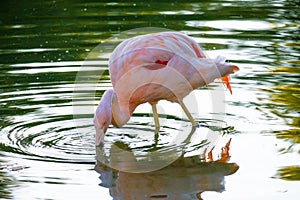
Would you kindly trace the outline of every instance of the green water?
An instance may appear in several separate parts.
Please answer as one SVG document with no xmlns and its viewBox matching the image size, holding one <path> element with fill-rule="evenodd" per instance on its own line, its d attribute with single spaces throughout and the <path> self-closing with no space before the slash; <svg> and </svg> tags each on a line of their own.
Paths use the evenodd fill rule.
<svg viewBox="0 0 300 200">
<path fill-rule="evenodd" d="M 0 12 L 0 171 L 0 199 L 120 199 L 125 186 L 130 194 L 147 192 L 151 193 L 152 187 L 143 187 L 136 191 L 135 187 L 143 185 L 150 177 L 165 184 L 154 198 L 167 199 L 176 199 L 170 194 L 177 193 L 177 199 L 192 199 L 199 193 L 203 199 L 295 199 L 299 194 L 300 169 L 299 94 L 300 67 L 299 56 L 299 2 L 294 0 L 269 1 L 264 0 L 242 1 L 113 1 L 18 1 L 1 1 Z M 77 74 L 89 54 L 96 46 L 125 31 L 145 27 L 154 27 L 170 29 L 184 33 L 194 38 L 211 58 L 221 54 L 241 68 L 231 81 L 233 96 L 226 92 L 226 115 L 221 124 L 231 129 L 220 137 L 219 146 L 223 145 L 231 138 L 230 154 L 231 158 L 226 165 L 211 166 L 216 171 L 206 171 L 199 167 L 200 175 L 193 170 L 199 165 L 193 165 L 192 170 L 181 176 L 175 174 L 177 165 L 171 166 L 164 171 L 137 175 L 118 173 L 119 180 L 112 171 L 105 171 L 107 175 L 114 178 L 99 178 L 99 170 L 95 170 L 94 130 L 92 124 L 92 112 L 87 111 L 75 116 L 81 122 L 79 127 L 74 121 L 73 94 Z M 135 114 L 127 126 L 122 129 L 110 129 L 108 141 L 120 140 L 127 144 L 135 140 L 136 149 L 153 148 L 152 144 L 141 142 L 140 137 L 131 137 L 137 133 L 143 132 L 142 136 L 152 133 L 153 126 L 148 107 L 141 107 Z M 173 104 L 164 102 L 158 108 L 165 123 L 158 147 L 164 146 L 164 142 L 173 137 L 178 124 L 183 123 Z M 198 101 L 201 112 L 191 110 L 194 117 L 205 128 L 210 127 L 210 110 L 206 110 L 208 103 L 206 96 L 216 87 L 212 86 L 194 92 L 203 99 Z M 105 89 L 111 86 L 105 70 L 97 87 L 97 102 Z M 235 173 L 222 172 L 235 163 L 240 167 Z M 106 56 L 98 67 L 107 70 L 107 57 Z M 129 180 L 133 187 L 123 182 L 122 177 Z M 215 158 L 218 157 L 220 147 L 216 148 Z M 118 137 L 123 131 L 127 132 L 123 138 Z M 81 104 L 91 104 L 80 99 Z M 189 182 L 195 185 L 186 187 Z"/>
</svg>

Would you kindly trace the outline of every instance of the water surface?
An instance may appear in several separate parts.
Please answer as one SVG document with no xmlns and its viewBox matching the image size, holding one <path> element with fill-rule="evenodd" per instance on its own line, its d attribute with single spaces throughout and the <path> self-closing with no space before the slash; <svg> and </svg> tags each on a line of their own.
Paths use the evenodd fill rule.
<svg viewBox="0 0 300 200">
<path fill-rule="evenodd" d="M 295 199 L 298 195 L 300 175 L 299 120 L 299 5 L 297 1 L 288 0 L 276 1 L 180 1 L 149 1 L 145 2 L 131 1 L 53 1 L 33 2 L 13 0 L 1 3 L 0 35 L 0 120 L 0 199 L 120 199 L 124 184 L 134 193 L 134 188 L 123 182 L 127 176 L 133 185 L 141 185 L 141 182 L 157 175 L 120 173 L 100 168 L 105 174 L 101 174 L 95 158 L 94 131 L 92 124 L 92 111 L 76 113 L 74 122 L 73 93 L 77 74 L 89 53 L 98 45 L 117 35 L 123 31 L 144 27 L 153 27 L 166 28 L 184 33 L 194 38 L 210 57 L 222 55 L 242 69 L 232 77 L 233 96 L 225 91 L 226 107 L 225 113 L 212 113 L 210 102 L 210 92 L 218 88 L 218 83 L 193 92 L 193 96 L 200 98 L 197 111 L 192 110 L 192 114 L 202 126 L 195 133 L 208 132 L 217 121 L 211 120 L 212 114 L 227 114 L 217 126 L 229 130 L 222 133 L 213 152 L 214 160 L 220 158 L 221 147 L 231 138 L 230 151 L 230 160 L 213 167 L 213 171 L 203 171 L 204 163 L 193 161 L 192 170 L 181 176 L 174 175 L 177 165 L 152 173 L 158 173 L 161 179 L 152 179 L 165 184 L 160 186 L 160 192 L 146 198 L 171 199 L 176 197 L 170 195 L 177 191 L 181 196 L 175 198 L 184 199 L 199 198 L 198 192 L 203 199 Z M 149 113 L 151 109 L 145 105 L 140 107 L 124 129 L 112 129 L 107 140 L 124 142 L 122 149 L 128 146 L 138 152 L 155 147 L 155 140 L 153 136 L 153 122 Z M 180 124 L 189 128 L 189 124 L 184 121 L 176 105 L 162 101 L 159 108 L 164 125 L 160 139 L 156 147 L 165 147 L 168 140 L 173 137 Z M 83 91 L 74 106 L 95 105 L 105 90 L 112 87 L 106 71 L 98 82 L 96 97 L 96 101 L 89 96 L 82 98 L 89 91 Z M 107 56 L 104 56 L 99 68 L 107 70 Z M 139 194 L 158 190 L 150 187 L 141 189 Z M 236 165 L 240 167 L 229 172 L 224 170 Z M 131 137 L 142 131 L 146 133 L 136 137 Z M 180 165 L 181 169 L 191 170 L 185 165 Z M 188 155 L 183 161 L 190 163 Z M 184 183 L 194 183 L 188 188 Z M 124 133 L 123 138 L 117 133 Z M 149 139 L 141 142 L 140 138 Z M 195 179 L 199 185 L 195 186 Z M 113 49 L 107 49 L 108 53 Z M 188 149 L 192 151 L 194 146 Z"/>
</svg>

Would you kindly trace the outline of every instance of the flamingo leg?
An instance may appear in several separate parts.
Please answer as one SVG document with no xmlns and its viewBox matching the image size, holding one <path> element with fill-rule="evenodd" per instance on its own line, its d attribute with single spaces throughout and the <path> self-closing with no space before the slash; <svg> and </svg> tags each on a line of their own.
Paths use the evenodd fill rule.
<svg viewBox="0 0 300 200">
<path fill-rule="evenodd" d="M 160 126 L 158 114 L 156 104 L 158 103 L 156 102 L 151 104 L 152 108 L 154 121 L 155 125 L 155 133 L 154 138 L 155 142 L 155 146 L 157 145 L 159 136 L 159 132 Z"/>
<path fill-rule="evenodd" d="M 152 108 L 154 121 L 156 129 L 156 130 L 159 129 L 160 126 L 159 119 L 157 111 L 157 109 L 156 104 L 158 103 L 154 103 L 150 105 L 152 106 Z"/>
<path fill-rule="evenodd" d="M 192 126 L 197 126 L 197 124 L 191 114 L 188 110 L 184 103 L 182 102 L 184 101 L 179 101 L 179 103 L 181 106 L 186 115 L 192 124 Z"/>
</svg>

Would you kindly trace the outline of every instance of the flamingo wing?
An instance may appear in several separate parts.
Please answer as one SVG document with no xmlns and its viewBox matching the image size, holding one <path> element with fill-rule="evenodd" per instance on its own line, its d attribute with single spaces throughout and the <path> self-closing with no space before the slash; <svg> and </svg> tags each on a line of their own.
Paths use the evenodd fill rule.
<svg viewBox="0 0 300 200">
<path fill-rule="evenodd" d="M 111 79 L 113 86 L 114 86 L 118 79 L 122 76 L 127 73 L 134 68 L 139 67 L 145 67 L 151 70 L 157 70 L 162 68 L 166 66 L 169 60 L 175 55 L 191 56 L 195 58 L 200 57 L 206 58 L 203 50 L 199 46 L 195 41 L 183 34 L 174 32 L 163 32 L 161 33 L 149 34 L 135 37 L 125 40 L 121 44 L 117 46 L 111 55 L 109 61 L 109 67 Z"/>
<path fill-rule="evenodd" d="M 118 81 L 125 76 L 133 80 L 127 80 L 127 83 L 133 84 L 138 83 L 137 79 L 139 79 L 145 75 L 140 73 L 152 74 L 149 72 L 152 71 L 161 70 L 168 66 L 169 61 L 174 57 L 179 56 L 183 59 L 188 58 L 207 58 L 204 52 L 193 39 L 183 34 L 175 32 L 160 32 L 162 33 L 157 33 L 138 36 L 126 40 L 116 47 L 109 59 L 109 68 L 111 79 L 114 89 Z M 180 66 L 176 66 L 179 68 L 186 68 L 178 71 L 188 74 L 190 74 L 190 68 L 180 62 L 178 62 Z M 232 94 L 232 91 L 229 82 L 229 77 L 226 76 L 221 78 L 223 82 Z M 150 71 L 140 70 L 138 70 L 140 72 L 133 75 L 127 75 L 134 71 L 136 72 L 137 68 L 145 68 Z M 190 81 L 191 76 L 187 74 L 186 79 Z M 153 79 L 148 78 L 150 84 Z"/>
</svg>

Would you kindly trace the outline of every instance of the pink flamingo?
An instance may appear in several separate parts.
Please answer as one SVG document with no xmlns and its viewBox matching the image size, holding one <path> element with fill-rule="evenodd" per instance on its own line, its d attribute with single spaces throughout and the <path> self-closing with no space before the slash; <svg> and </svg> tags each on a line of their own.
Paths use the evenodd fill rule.
<svg viewBox="0 0 300 200">
<path fill-rule="evenodd" d="M 148 102 L 151 104 L 155 126 L 160 127 L 159 123 L 156 105 L 158 101 L 163 99 L 173 102 L 179 103 L 192 125 L 196 126 L 197 124 L 183 102 L 183 98 L 196 88 L 206 85 L 221 77 L 221 79 L 231 93 L 228 75 L 238 70 L 237 66 L 225 62 L 225 58 L 219 56 L 215 59 L 210 59 L 206 57 L 203 51 L 193 39 L 183 34 L 175 32 L 161 32 L 134 37 L 124 41 L 116 47 L 109 59 L 109 71 L 113 89 L 107 90 L 103 95 L 94 115 L 94 124 L 96 131 L 96 145 L 99 145 L 103 140 L 108 127 L 111 124 L 116 127 L 120 127 L 127 123 L 135 109 L 139 105 Z"/>
</svg>

